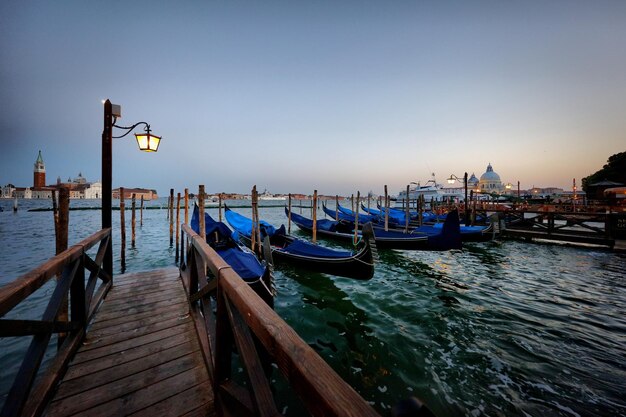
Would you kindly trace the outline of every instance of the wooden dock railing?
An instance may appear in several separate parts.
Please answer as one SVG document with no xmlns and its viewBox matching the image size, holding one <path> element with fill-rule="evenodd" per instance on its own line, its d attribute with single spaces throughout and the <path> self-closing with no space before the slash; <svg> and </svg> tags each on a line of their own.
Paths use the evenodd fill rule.
<svg viewBox="0 0 626 417">
<path fill-rule="evenodd" d="M 110 245 L 111 229 L 103 229 L 52 258 L 32 271 L 18 278 L 0 289 L 0 337 L 33 337 L 1 411 L 1 417 L 23 415 L 33 416 L 40 415 L 64 369 L 83 339 L 87 326 L 98 306 L 112 285 L 112 277 L 103 270 L 102 263 L 106 249 Z M 8 313 L 51 279 L 58 277 L 55 288 L 40 320 L 4 319 Z M 63 343 L 58 349 L 46 369 L 40 369 L 51 339 L 54 333 L 65 334 Z M 68 300 L 70 307 L 70 315 L 66 319 L 59 318 L 59 313 Z M 86 251 L 100 243 L 95 259 L 89 257 Z M 90 272 L 89 278 L 85 281 L 85 270 Z M 102 281 L 96 290 L 99 279 Z"/>
<path fill-rule="evenodd" d="M 208 244 L 187 225 L 183 225 L 181 233 L 181 273 L 209 374 L 212 380 L 218 414 L 224 416 L 279 416 L 267 376 L 266 355 L 277 367 L 308 410 L 312 416 L 378 416 L 374 409 L 351 387 L 336 374 L 328 364 L 237 275 Z M 234 343 L 247 377 L 247 389 L 231 380 L 232 347 Z"/>
</svg>

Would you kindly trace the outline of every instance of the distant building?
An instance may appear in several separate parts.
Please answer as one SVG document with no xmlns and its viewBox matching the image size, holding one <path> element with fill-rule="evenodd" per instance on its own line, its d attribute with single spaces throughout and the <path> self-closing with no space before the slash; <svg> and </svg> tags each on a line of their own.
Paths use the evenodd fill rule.
<svg viewBox="0 0 626 417">
<path fill-rule="evenodd" d="M 501 181 L 500 177 L 493 169 L 489 162 L 485 173 L 481 175 L 480 179 L 478 183 L 478 187 L 481 193 L 487 193 L 489 194 L 494 193 L 501 194 L 505 189 Z M 469 185 L 469 179 L 468 181 L 468 187 Z"/>
<path fill-rule="evenodd" d="M 12 184 L 8 184 L 4 186 L 3 186 L 0 191 L 0 198 L 13 198 L 15 197 L 15 193 L 16 187 Z"/>
<path fill-rule="evenodd" d="M 144 200 L 151 200 L 159 198 L 156 190 L 139 188 L 124 188 L 124 198 L 128 199 L 132 198 L 132 195 L 135 194 L 137 199 L 139 199 L 143 196 Z M 112 199 L 120 199 L 120 188 L 112 189 Z"/>
<path fill-rule="evenodd" d="M 15 190 L 14 197 L 18 198 L 19 199 L 28 199 L 32 198 L 32 192 L 31 188 L 27 187 L 16 187 Z"/>
<path fill-rule="evenodd" d="M 98 181 L 98 182 L 91 183 L 88 188 L 85 189 L 84 194 L 84 198 L 87 199 L 101 199 L 102 197 L 102 183 Z"/>
<path fill-rule="evenodd" d="M 44 162 L 42 158 L 41 150 L 39 150 L 38 156 L 36 161 L 34 165 L 34 176 L 33 187 L 34 189 L 45 187 L 46 180 L 45 182 L 46 175 L 45 166 Z"/>
</svg>

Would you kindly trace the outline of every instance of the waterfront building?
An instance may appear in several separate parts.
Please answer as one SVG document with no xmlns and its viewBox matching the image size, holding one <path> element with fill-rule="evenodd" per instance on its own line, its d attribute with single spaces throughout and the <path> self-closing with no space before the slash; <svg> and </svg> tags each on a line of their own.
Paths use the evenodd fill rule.
<svg viewBox="0 0 626 417">
<path fill-rule="evenodd" d="M 32 191 L 30 187 L 17 187 L 15 188 L 14 197 L 15 197 L 19 199 L 28 199 L 32 198 Z"/>
<path fill-rule="evenodd" d="M 14 185 L 12 184 L 8 184 L 4 186 L 3 186 L 0 191 L 0 198 L 14 198 L 16 189 Z"/>
<path fill-rule="evenodd" d="M 473 172 L 468 179 L 467 187 L 468 185 L 468 190 L 473 190 L 478 191 L 479 189 L 479 180 L 475 175 Z"/>
<path fill-rule="evenodd" d="M 486 193 L 491 194 L 493 193 L 502 194 L 505 189 L 504 185 L 503 185 L 499 175 L 494 171 L 490 163 L 489 163 L 487 167 L 486 172 L 482 174 L 478 183 L 478 188 L 481 193 Z"/>
<path fill-rule="evenodd" d="M 140 199 L 143 195 L 144 200 L 152 200 L 158 198 L 157 191 L 152 189 L 134 188 L 124 188 L 124 199 L 131 199 L 133 194 L 135 193 L 136 199 Z M 112 190 L 112 199 L 120 199 L 120 188 L 115 188 L 117 189 Z"/>
<path fill-rule="evenodd" d="M 99 181 L 92 183 L 84 190 L 84 194 L 83 198 L 88 199 L 101 199 L 102 197 L 102 183 Z"/>
</svg>

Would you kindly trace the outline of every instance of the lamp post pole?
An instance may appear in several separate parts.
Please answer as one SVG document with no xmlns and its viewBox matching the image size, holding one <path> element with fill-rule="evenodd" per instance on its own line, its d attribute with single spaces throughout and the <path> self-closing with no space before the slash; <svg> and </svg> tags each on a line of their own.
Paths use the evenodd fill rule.
<svg viewBox="0 0 626 417">
<path fill-rule="evenodd" d="M 112 105 L 108 98 L 104 104 L 104 127 L 102 135 L 102 228 L 112 228 L 112 132 L 113 122 Z M 113 263 L 112 240 L 110 237 L 103 261 L 103 270 L 113 278 Z"/>
<path fill-rule="evenodd" d="M 468 175 L 466 171 L 464 174 L 464 196 L 465 194 L 464 201 L 464 208 L 465 226 L 469 225 L 469 221 L 468 202 Z"/>
</svg>

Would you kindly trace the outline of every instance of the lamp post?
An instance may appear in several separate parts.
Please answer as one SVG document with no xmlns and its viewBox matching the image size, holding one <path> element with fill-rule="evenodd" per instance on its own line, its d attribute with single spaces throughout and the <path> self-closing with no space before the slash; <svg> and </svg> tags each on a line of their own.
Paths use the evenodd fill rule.
<svg viewBox="0 0 626 417">
<path fill-rule="evenodd" d="M 135 134 L 138 145 L 141 150 L 149 152 L 156 152 L 158 148 L 161 138 L 150 134 L 150 126 L 144 122 L 140 122 L 128 127 L 119 126 L 115 124 L 118 117 L 121 117 L 121 106 L 112 104 L 108 98 L 104 103 L 104 126 L 102 136 L 102 228 L 112 228 L 112 138 L 123 138 L 139 125 L 145 125 L 145 129 L 146 133 L 140 134 Z M 103 270 L 112 277 L 113 275 L 113 259 L 112 244 L 110 242 L 106 250 L 103 262 Z M 113 136 L 113 126 L 127 132 L 119 136 Z"/>
<path fill-rule="evenodd" d="M 465 225 L 469 225 L 468 199 L 468 175 L 466 171 L 462 179 L 453 174 L 447 179 L 448 184 L 454 184 L 456 180 L 460 182 L 462 181 L 464 185 L 464 217 Z"/>
</svg>

